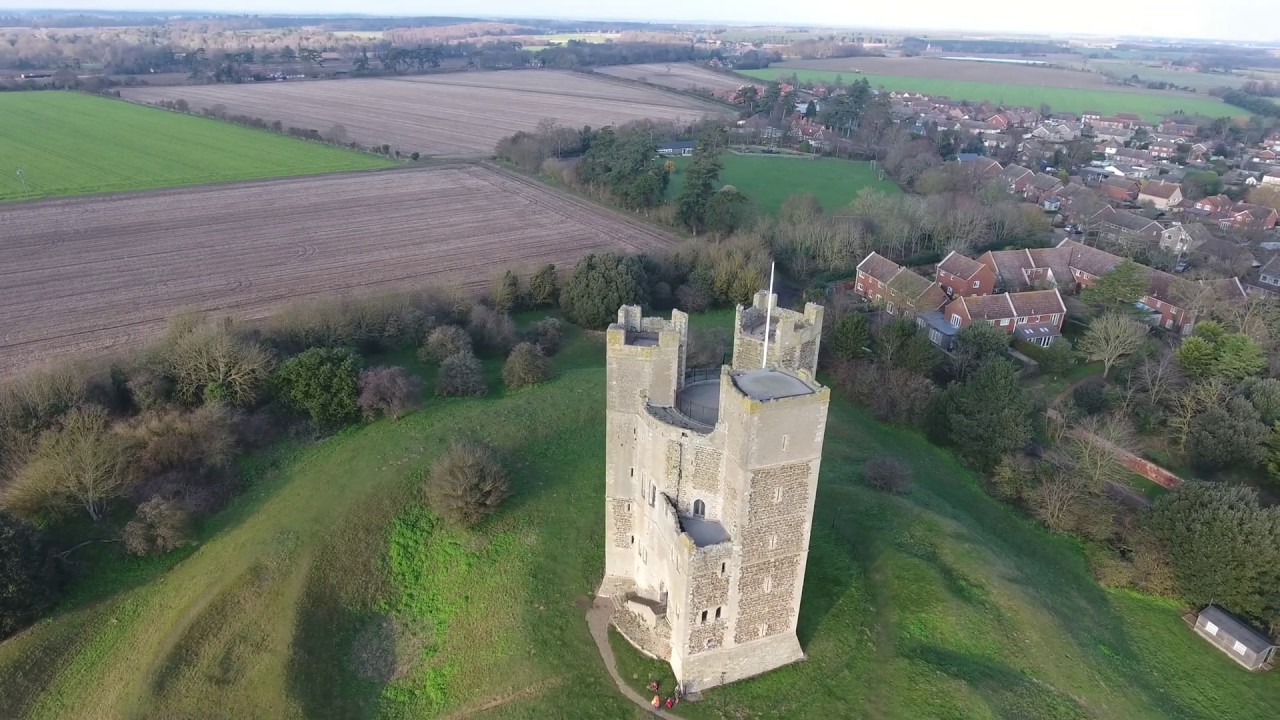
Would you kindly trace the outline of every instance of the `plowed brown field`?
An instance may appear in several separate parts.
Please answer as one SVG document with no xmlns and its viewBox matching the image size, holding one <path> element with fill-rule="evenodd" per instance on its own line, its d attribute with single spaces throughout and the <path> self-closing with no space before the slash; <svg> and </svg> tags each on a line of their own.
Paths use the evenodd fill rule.
<svg viewBox="0 0 1280 720">
<path fill-rule="evenodd" d="M 155 338 L 175 312 L 198 311 L 244 318 L 259 317 L 294 299 L 439 285 L 481 289 L 503 268 L 530 268 L 549 261 L 565 267 L 592 251 L 649 251 L 669 246 L 675 238 L 648 225 L 487 165 L 455 165 L 424 169 L 377 171 L 0 206 L 0 375 L 9 375 L 26 366 L 73 353 L 102 353 Z"/>
<path fill-rule="evenodd" d="M 753 83 L 750 78 L 719 73 L 691 63 L 653 63 L 633 65 L 607 66 L 596 69 L 596 73 L 681 90 L 688 90 L 692 88 L 703 88 L 710 89 L 718 95 L 730 95 L 743 85 Z M 763 83 L 755 82 L 759 86 L 763 87 Z"/>
<path fill-rule="evenodd" d="M 521 130 L 532 131 L 542 119 L 551 118 L 564 125 L 597 127 L 641 119 L 691 121 L 726 111 L 712 103 L 659 90 L 632 86 L 570 72 L 542 70 L 455 73 L 391 78 L 172 87 L 123 88 L 120 92 L 125 99 L 147 103 L 184 98 L 195 112 L 222 104 L 228 114 L 242 114 L 318 131 L 327 136 L 334 125 L 342 125 L 348 139 L 369 147 L 386 144 L 402 152 L 449 158 L 471 158 L 491 155 L 498 141 Z"/>
</svg>

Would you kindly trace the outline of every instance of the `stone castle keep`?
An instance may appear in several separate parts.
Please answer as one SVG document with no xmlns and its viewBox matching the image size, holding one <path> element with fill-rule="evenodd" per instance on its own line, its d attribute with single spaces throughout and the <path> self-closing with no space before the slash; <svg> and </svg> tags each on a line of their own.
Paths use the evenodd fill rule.
<svg viewBox="0 0 1280 720">
<path fill-rule="evenodd" d="M 796 633 L 830 391 L 814 381 L 824 308 L 809 303 L 803 313 L 776 308 L 776 296 L 761 291 L 750 307 L 738 307 L 732 364 L 715 369 L 687 370 L 688 315 L 674 310 L 670 320 L 642 316 L 639 307 L 623 306 L 607 337 L 606 572 L 599 594 L 614 599 L 614 624 L 637 648 L 669 662 L 685 691 L 697 691 L 755 675 L 804 658 Z M 773 304 L 765 367 L 766 313 Z"/>
</svg>

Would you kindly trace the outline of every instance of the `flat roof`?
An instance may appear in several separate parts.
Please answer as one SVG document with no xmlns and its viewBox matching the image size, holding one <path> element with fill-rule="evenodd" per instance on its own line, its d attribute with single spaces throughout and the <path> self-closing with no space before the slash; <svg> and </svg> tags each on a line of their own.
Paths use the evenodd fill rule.
<svg viewBox="0 0 1280 720">
<path fill-rule="evenodd" d="M 690 516 L 680 516 L 680 524 L 682 528 L 693 540 L 696 546 L 703 547 L 719 544 L 730 539 L 728 533 L 722 525 L 718 522 Z"/>
<path fill-rule="evenodd" d="M 769 369 L 755 369 L 757 370 L 739 371 L 732 373 L 732 378 L 735 385 L 742 393 L 755 400 L 762 401 L 812 394 L 814 390 L 802 380 L 785 372 Z"/>
</svg>

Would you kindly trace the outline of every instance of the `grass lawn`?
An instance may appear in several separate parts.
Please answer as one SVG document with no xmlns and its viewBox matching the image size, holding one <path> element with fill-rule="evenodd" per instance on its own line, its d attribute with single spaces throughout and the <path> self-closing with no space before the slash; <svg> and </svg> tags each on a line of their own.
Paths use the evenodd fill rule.
<svg viewBox="0 0 1280 720">
<path fill-rule="evenodd" d="M 542 386 L 510 395 L 497 389 L 483 399 L 436 401 L 395 423 L 382 421 L 346 430 L 319 443 L 283 447 L 250 459 L 247 493 L 203 528 L 199 545 L 169 557 L 142 562 L 103 555 L 67 606 L 51 619 L 0 645 L 0 705 L 8 715 L 27 718 L 210 717 L 335 718 L 645 718 L 611 686 L 586 629 L 583 612 L 602 571 L 604 348 L 599 334 L 574 333 L 557 361 L 557 378 Z M 1174 603 L 1102 589 L 1090 578 L 1079 543 L 1049 533 L 984 494 L 953 458 L 916 435 L 881 425 L 838 399 L 832 403 L 799 633 L 809 661 L 707 693 L 705 702 L 680 706 L 691 720 L 734 718 L 1213 718 L 1268 718 L 1280 704 L 1280 675 L 1246 673 L 1186 629 Z M 425 469 L 452 438 L 485 438 L 506 455 L 516 492 L 498 515 L 473 531 L 441 526 L 419 500 Z M 414 662 L 389 681 L 362 678 L 372 629 L 391 615 L 424 638 Z M 881 453 L 900 457 L 914 470 L 914 489 L 900 498 L 873 492 L 858 482 L 859 464 Z M 666 670 L 614 638 L 623 677 L 639 688 Z M 728 313 L 697 320 L 728 322 Z"/>
<path fill-rule="evenodd" d="M 720 157 L 724 167 L 720 176 L 721 183 L 734 186 L 749 197 L 765 212 L 776 213 L 787 196 L 799 193 L 813 193 L 826 211 L 834 210 L 849 204 L 863 187 L 872 187 L 884 193 L 898 194 L 902 191 L 891 179 L 880 180 L 869 163 L 827 158 L 811 158 L 777 155 L 741 155 L 726 153 Z M 675 159 L 677 170 L 668 188 L 668 199 L 676 198 L 684 181 L 684 170 L 691 161 L 688 157 Z"/>
<path fill-rule="evenodd" d="M 68 92 L 41 91 L 0 94 L 0 201 L 200 184 L 212 182 L 311 174 L 391 166 L 391 161 L 363 153 L 243 127 L 208 118 L 191 116 L 106 98 Z"/>
<path fill-rule="evenodd" d="M 873 87 L 946 96 L 958 100 L 984 101 L 1037 108 L 1044 102 L 1054 111 L 1080 113 L 1086 111 L 1096 111 L 1104 115 L 1126 112 L 1138 113 L 1153 122 L 1180 110 L 1188 114 L 1201 114 L 1211 117 L 1247 117 L 1250 113 L 1212 98 L 1138 91 L 1078 89 L 1016 84 L 986 83 L 889 75 L 842 73 L 828 71 L 769 68 L 743 71 L 744 75 L 763 80 L 774 80 L 794 74 L 802 81 L 833 82 L 839 74 L 846 82 L 865 77 Z"/>
</svg>

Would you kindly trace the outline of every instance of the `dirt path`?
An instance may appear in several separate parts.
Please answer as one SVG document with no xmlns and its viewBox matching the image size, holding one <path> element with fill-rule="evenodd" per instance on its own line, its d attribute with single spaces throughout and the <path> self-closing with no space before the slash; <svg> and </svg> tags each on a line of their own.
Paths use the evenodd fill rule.
<svg viewBox="0 0 1280 720">
<path fill-rule="evenodd" d="M 613 611 L 612 599 L 597 597 L 586 615 L 588 626 L 607 670 L 622 694 L 637 705 L 655 716 L 669 720 L 682 720 L 681 716 L 662 710 L 655 709 L 650 705 L 650 701 L 628 686 L 617 671 L 616 660 L 608 640 L 609 621 Z"/>
<path fill-rule="evenodd" d="M 530 699 L 538 696 L 550 689 L 563 683 L 564 679 L 557 677 L 542 681 L 524 688 L 454 712 L 439 719 L 442 720 L 466 720 L 486 711 L 490 710 L 521 700 Z"/>
</svg>

